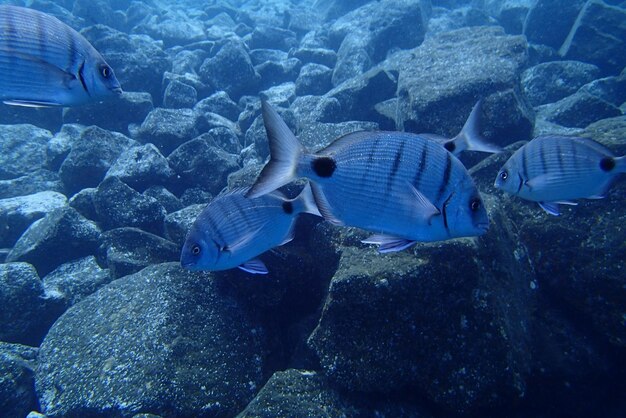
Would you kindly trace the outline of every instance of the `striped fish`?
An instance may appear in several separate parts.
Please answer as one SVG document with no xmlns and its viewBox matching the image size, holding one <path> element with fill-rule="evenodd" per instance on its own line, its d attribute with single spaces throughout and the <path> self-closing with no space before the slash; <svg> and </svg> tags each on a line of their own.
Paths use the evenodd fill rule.
<svg viewBox="0 0 626 418">
<path fill-rule="evenodd" d="M 576 205 L 574 200 L 582 198 L 591 199 L 603 198 L 614 180 L 621 173 L 626 172 L 626 157 L 617 157 L 606 147 L 588 138 L 556 136 L 542 136 L 534 139 L 516 151 L 501 168 L 495 180 L 495 187 L 524 199 L 537 202 L 547 213 L 556 216 L 560 215 L 559 204 Z"/>
<path fill-rule="evenodd" d="M 340 138 L 324 149 L 314 154 L 307 153 L 274 109 L 264 101 L 262 106 L 265 125 L 268 134 L 271 154 L 269 161 L 248 193 L 250 197 L 260 196 L 298 177 L 305 177 L 310 180 L 317 205 L 325 219 L 335 224 L 358 227 L 376 233 L 363 242 L 379 245 L 379 252 L 401 251 L 419 241 L 437 241 L 456 237 L 480 235 L 487 231 L 489 220 L 480 196 L 466 169 L 457 158 L 438 143 L 418 135 L 400 132 L 355 132 Z"/>
<path fill-rule="evenodd" d="M 320 216 L 312 196 L 310 187 L 308 184 L 296 199 L 287 199 L 279 192 L 274 192 L 258 198 L 250 199 L 243 196 L 248 189 L 238 189 L 219 196 L 212 201 L 201 213 L 195 221 L 186 238 L 181 254 L 181 266 L 191 271 L 204 270 L 217 271 L 237 267 L 252 274 L 267 274 L 268 271 L 263 262 L 255 257 L 277 246 L 285 244 L 293 239 L 293 230 L 296 218 L 301 213 L 309 213 Z"/>
<path fill-rule="evenodd" d="M 123 91 L 112 69 L 94 47 L 80 34 L 53 16 L 31 9 L 8 5 L 0 5 L 0 99 L 6 104 L 32 107 L 55 106 L 74 106 L 120 95 Z"/>
</svg>

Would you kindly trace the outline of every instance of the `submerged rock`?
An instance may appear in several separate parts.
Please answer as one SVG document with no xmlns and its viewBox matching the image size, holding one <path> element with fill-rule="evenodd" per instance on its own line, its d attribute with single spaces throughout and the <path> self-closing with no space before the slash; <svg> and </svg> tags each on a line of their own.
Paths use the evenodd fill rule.
<svg viewBox="0 0 626 418">
<path fill-rule="evenodd" d="M 529 42 L 547 45 L 555 49 L 559 49 L 567 37 L 579 14 L 586 0 L 537 0 L 532 3 L 525 22 L 523 30 Z M 558 19 L 554 18 L 558 15 Z"/>
<path fill-rule="evenodd" d="M 46 147 L 52 136 L 50 131 L 32 125 L 23 124 L 19 125 L 0 125 L 0 180 L 8 180 L 29 174 L 36 170 L 45 168 L 46 164 Z"/>
<path fill-rule="evenodd" d="M 34 267 L 28 263 L 16 262 L 8 262 L 0 265 L 0 325 L 0 341 L 38 346 L 51 325 L 60 313 L 60 306 L 56 301 L 45 296 L 42 283 Z M 0 379 L 0 388 L 4 379 Z"/>
<path fill-rule="evenodd" d="M 619 108 L 600 97 L 590 93 L 582 87 L 579 91 L 554 103 L 543 105 L 537 108 L 537 117 L 567 127 L 583 128 L 593 122 L 603 119 L 618 116 L 622 114 Z"/>
<path fill-rule="evenodd" d="M 105 179 L 111 177 L 116 177 L 137 190 L 142 191 L 153 185 L 159 185 L 168 184 L 174 174 L 173 170 L 169 166 L 167 160 L 153 144 L 149 143 L 144 145 L 132 147 L 124 151 L 106 173 Z"/>
<path fill-rule="evenodd" d="M 107 266 L 113 278 L 119 278 L 136 272 L 150 265 L 179 260 L 179 247 L 170 241 L 136 228 L 125 227 L 111 230 L 102 234 L 102 242 L 98 251 L 101 263 Z"/>
<path fill-rule="evenodd" d="M 131 416 L 139 412 L 163 415 L 231 416 L 240 411 L 251 400 L 262 381 L 262 358 L 261 331 L 240 303 L 222 292 L 222 281 L 199 274 L 184 272 L 175 264 L 153 265 L 135 274 L 113 282 L 71 308 L 55 323 L 40 348 L 36 384 L 42 411 L 47 417 L 76 416 Z"/>
<path fill-rule="evenodd" d="M 38 408 L 36 395 L 34 389 L 34 372 L 36 368 L 36 364 L 37 348 L 22 345 L 0 342 L 0 376 L 3 376 L 0 380 L 0 410 L 3 416 L 10 417 L 24 417 L 31 411 Z"/>
<path fill-rule="evenodd" d="M 27 262 L 35 266 L 39 275 L 44 276 L 63 263 L 95 253 L 100 235 L 100 230 L 96 224 L 86 219 L 71 207 L 63 207 L 54 210 L 31 225 L 19 239 L 7 257 L 7 262 L 15 262 L 20 261 Z"/>
<path fill-rule="evenodd" d="M 45 169 L 40 169 L 31 172 L 23 176 L 8 180 L 0 180 L 0 198 L 8 198 L 33 194 L 41 192 L 52 191 L 62 193 L 65 191 L 59 175 L 55 172 Z"/>
<path fill-rule="evenodd" d="M 510 138 L 529 139 L 532 132 L 533 120 L 532 113 L 522 96 L 518 94 L 519 76 L 527 61 L 527 46 L 524 37 L 506 35 L 499 27 L 472 27 L 439 34 L 427 39 L 421 46 L 413 50 L 396 54 L 387 60 L 386 65 L 399 71 L 398 88 L 398 110 L 397 129 L 420 133 L 435 133 L 450 137 L 455 136 L 460 130 L 478 98 L 484 98 L 484 116 L 482 125 L 490 129 L 483 134 L 497 143 Z M 428 68 L 428 71 L 415 71 L 416 68 Z M 508 109 L 504 113 L 498 109 Z"/>
<path fill-rule="evenodd" d="M 160 152 L 167 156 L 177 147 L 194 137 L 198 135 L 201 121 L 201 115 L 191 109 L 174 109 L 156 108 L 148 114 L 146 118 L 138 128 L 131 133 L 134 138 L 143 143 L 151 143 L 157 146 Z"/>
</svg>

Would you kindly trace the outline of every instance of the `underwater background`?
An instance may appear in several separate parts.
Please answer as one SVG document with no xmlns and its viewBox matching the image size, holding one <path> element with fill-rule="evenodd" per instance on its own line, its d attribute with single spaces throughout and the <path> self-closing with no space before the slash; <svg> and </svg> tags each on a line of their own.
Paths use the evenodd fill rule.
<svg viewBox="0 0 626 418">
<path fill-rule="evenodd" d="M 34 0 L 4 2 L 47 12 L 81 33 L 107 59 L 124 91 L 120 98 L 68 108 L 0 107 L 0 417 L 603 417 L 626 417 L 626 178 L 618 179 L 605 198 L 564 208 L 560 217 L 549 216 L 533 203 L 496 191 L 492 182 L 507 158 L 526 141 L 545 133 L 592 137 L 620 156 L 626 153 L 626 0 L 234 0 L 226 1 Z M 272 104 L 307 149 L 317 150 L 344 134 L 359 130 L 392 130 L 453 136 L 459 132 L 476 101 L 483 99 L 481 122 L 483 136 L 506 152 L 461 156 L 484 199 L 492 224 L 484 236 L 421 244 L 402 252 L 384 255 L 360 241 L 369 235 L 356 228 L 337 227 L 308 214 L 299 218 L 294 241 L 261 255 L 270 273 L 263 277 L 236 270 L 193 273 L 180 268 L 180 251 L 191 224 L 206 205 L 224 189 L 252 185 L 270 153 L 261 115 L 261 98 Z M 283 188 L 293 198 L 302 183 Z"/>
</svg>

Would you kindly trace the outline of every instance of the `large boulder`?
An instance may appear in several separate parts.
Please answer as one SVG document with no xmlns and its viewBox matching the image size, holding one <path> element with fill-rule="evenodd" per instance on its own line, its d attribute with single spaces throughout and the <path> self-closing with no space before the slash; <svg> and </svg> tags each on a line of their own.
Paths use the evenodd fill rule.
<svg viewBox="0 0 626 418">
<path fill-rule="evenodd" d="M 243 409 L 253 397 L 262 381 L 262 332 L 241 303 L 222 292 L 224 281 L 201 274 L 189 274 L 175 264 L 162 264 L 149 267 L 133 275 L 115 281 L 71 308 L 55 323 L 40 348 L 36 387 L 42 412 L 49 418 L 65 416 L 132 416 L 140 412 L 166 416 L 231 416 Z"/>
<path fill-rule="evenodd" d="M 191 109 L 186 108 L 182 109 L 175 109 L 157 108 L 150 112 L 140 126 L 132 130 L 131 135 L 140 142 L 145 143 L 151 143 L 157 146 L 160 152 L 166 156 L 179 146 L 199 134 L 201 119 L 201 115 L 197 112 Z"/>
<path fill-rule="evenodd" d="M 33 194 L 46 191 L 64 192 L 64 187 L 58 174 L 55 172 L 45 169 L 40 169 L 30 172 L 28 174 L 8 180 L 0 180 L 0 198 L 8 198 Z"/>
<path fill-rule="evenodd" d="M 8 417 L 24 417 L 31 411 L 37 409 L 37 400 L 34 388 L 34 371 L 36 367 L 37 348 L 15 344 L 0 342 L 0 377 L 0 410 L 3 416 Z"/>
<path fill-rule="evenodd" d="M 524 23 L 523 32 L 531 43 L 546 45 L 556 49 L 560 48 L 575 22 L 586 0 L 535 0 L 531 6 L 526 19 Z M 558 15 L 558 19 L 554 18 Z"/>
<path fill-rule="evenodd" d="M 339 267 L 333 278 L 319 324 L 309 339 L 309 344 L 319 356 L 322 367 L 332 382 L 347 390 L 383 393 L 394 393 L 405 387 L 417 388 L 435 402 L 447 409 L 459 412 L 513 402 L 523 396 L 530 363 L 530 349 L 528 329 L 534 298 L 531 288 L 533 278 L 524 247 L 517 242 L 513 226 L 498 208 L 496 200 L 488 196 L 487 203 L 492 216 L 492 225 L 488 234 L 478 239 L 460 239 L 447 242 L 421 245 L 413 252 L 379 255 L 372 249 L 354 248 L 362 234 L 344 241 Z"/>
<path fill-rule="evenodd" d="M 174 174 L 173 170 L 169 166 L 167 160 L 153 144 L 149 143 L 144 145 L 132 147 L 123 152 L 109 169 L 104 179 L 111 177 L 117 177 L 125 183 L 139 191 L 143 191 L 150 186 L 168 184 Z"/>
<path fill-rule="evenodd" d="M 51 325 L 61 312 L 59 304 L 45 296 L 43 285 L 34 267 L 28 263 L 16 262 L 10 262 L 0 265 L 0 341 L 11 342 L 35 346 L 39 345 Z"/>
<path fill-rule="evenodd" d="M 559 51 L 564 58 L 589 62 L 597 65 L 606 74 L 613 74 L 621 71 L 626 65 L 626 55 L 624 51 L 626 47 L 626 11 L 623 7 L 610 5 L 601 0 L 591 0 L 586 2 Z"/>
<path fill-rule="evenodd" d="M 7 262 L 14 262 L 21 261 L 31 263 L 42 277 L 65 262 L 77 259 L 95 253 L 100 235 L 100 229 L 96 224 L 86 219 L 71 207 L 61 207 L 50 212 L 45 217 L 34 222 L 19 239 L 7 257 Z"/>
<path fill-rule="evenodd" d="M 52 136 L 50 131 L 26 124 L 19 125 L 0 125 L 0 180 L 6 180 L 11 179 L 31 173 L 36 170 L 46 167 L 46 147 Z"/>
<path fill-rule="evenodd" d="M 397 129 L 420 133 L 434 133 L 451 137 L 459 132 L 474 105 L 479 98 L 484 98 L 484 113 L 483 126 L 490 128 L 483 134 L 497 143 L 504 138 L 529 139 L 532 132 L 533 120 L 532 111 L 519 93 L 519 76 L 527 61 L 527 45 L 524 37 L 507 35 L 499 27 L 472 27 L 439 34 L 427 39 L 419 48 L 395 54 L 384 64 L 399 71 L 398 92 Z M 415 71 L 416 67 L 426 70 Z"/>
<path fill-rule="evenodd" d="M 55 209 L 62 207 L 67 206 L 68 202 L 66 197 L 59 193 L 50 191 L 36 193 L 31 195 L 4 199 L 0 199 L 0 247 L 11 247 L 28 227 L 35 221 L 43 217 L 48 213 Z"/>
<path fill-rule="evenodd" d="M 119 133 L 107 131 L 92 125 L 81 133 L 80 138 L 73 143 L 69 154 L 60 167 L 59 174 L 66 188 L 71 195 L 85 188 L 97 186 L 102 180 L 109 169 L 124 150 L 138 144 L 133 140 Z"/>
</svg>

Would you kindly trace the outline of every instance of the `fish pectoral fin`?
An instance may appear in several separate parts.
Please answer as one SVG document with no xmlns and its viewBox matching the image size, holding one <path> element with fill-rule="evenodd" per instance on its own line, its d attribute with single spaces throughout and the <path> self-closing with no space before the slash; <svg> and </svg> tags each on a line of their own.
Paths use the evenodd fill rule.
<svg viewBox="0 0 626 418">
<path fill-rule="evenodd" d="M 268 274 L 268 270 L 264 263 L 259 259 L 252 259 L 237 267 L 246 272 L 253 274 Z"/>
<path fill-rule="evenodd" d="M 424 223 L 429 224 L 431 219 L 435 216 L 441 214 L 441 212 L 425 195 L 415 188 L 412 184 L 408 183 L 414 197 L 412 200 L 412 205 L 416 210 L 417 218 L 424 221 Z"/>
<path fill-rule="evenodd" d="M 559 176 L 554 174 L 542 174 L 544 175 L 537 176 L 525 181 L 524 183 L 530 190 L 543 187 L 547 186 L 553 182 L 559 180 Z"/>
<path fill-rule="evenodd" d="M 378 252 L 382 254 L 394 252 L 398 252 L 410 247 L 416 243 L 416 241 L 394 236 L 382 234 L 374 234 L 368 238 L 361 241 L 362 243 L 367 244 L 372 244 L 379 245 Z"/>
<path fill-rule="evenodd" d="M 265 225 L 265 223 L 255 230 L 243 235 L 240 239 L 229 245 L 224 249 L 232 253 L 237 251 L 244 247 L 252 241 L 259 233 Z"/>
<path fill-rule="evenodd" d="M 12 106 L 17 106 L 33 108 L 39 108 L 56 107 L 65 106 L 60 103 L 41 101 L 22 100 L 18 99 L 13 99 L 11 100 L 7 100 L 3 101 L 4 104 Z"/>
<path fill-rule="evenodd" d="M 550 215 L 555 216 L 560 216 L 561 214 L 558 206 L 560 202 L 537 202 L 538 204 L 544 211 Z"/>
</svg>

